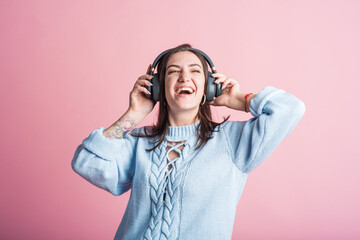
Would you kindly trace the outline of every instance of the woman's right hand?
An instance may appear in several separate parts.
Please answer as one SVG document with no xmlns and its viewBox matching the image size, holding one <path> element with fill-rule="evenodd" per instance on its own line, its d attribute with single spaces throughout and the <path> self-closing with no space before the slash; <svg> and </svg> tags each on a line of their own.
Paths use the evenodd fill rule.
<svg viewBox="0 0 360 240">
<path fill-rule="evenodd" d="M 150 64 L 145 75 L 140 76 L 136 82 L 131 92 L 130 93 L 130 99 L 129 110 L 145 116 L 142 117 L 144 117 L 150 113 L 154 107 L 156 103 L 153 100 L 146 97 L 147 94 L 150 94 L 146 88 L 144 87 L 147 86 L 151 86 L 151 82 L 149 80 L 153 77 L 149 75 L 151 68 L 151 64 Z"/>
</svg>

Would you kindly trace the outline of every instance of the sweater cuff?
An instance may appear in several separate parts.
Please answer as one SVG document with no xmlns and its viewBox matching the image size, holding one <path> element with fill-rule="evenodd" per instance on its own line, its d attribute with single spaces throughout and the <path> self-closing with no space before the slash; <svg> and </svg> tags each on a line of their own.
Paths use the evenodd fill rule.
<svg viewBox="0 0 360 240">
<path fill-rule="evenodd" d="M 82 143 L 86 149 L 90 151 L 98 156 L 102 158 L 110 161 L 115 160 L 116 152 L 119 151 L 120 147 L 123 143 L 124 139 L 110 139 L 106 138 L 103 134 L 103 131 L 107 128 L 103 127 L 100 127 L 100 128 L 93 130 L 89 136 L 85 139 L 84 139 Z"/>
<path fill-rule="evenodd" d="M 250 105 L 250 111 L 253 116 L 258 117 L 263 113 L 262 110 L 268 100 L 274 96 L 280 93 L 285 93 L 285 91 L 281 89 L 278 89 L 274 87 L 270 86 L 267 86 L 262 90 L 251 100 Z"/>
</svg>

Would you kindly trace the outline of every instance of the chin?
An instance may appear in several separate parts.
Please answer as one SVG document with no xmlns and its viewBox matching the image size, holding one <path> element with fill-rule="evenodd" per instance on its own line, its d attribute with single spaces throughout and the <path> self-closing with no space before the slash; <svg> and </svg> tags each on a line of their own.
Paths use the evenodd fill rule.
<svg viewBox="0 0 360 240">
<path fill-rule="evenodd" d="M 189 106 L 189 104 L 185 105 L 187 104 L 180 104 L 170 107 L 170 110 L 173 111 L 180 112 L 193 111 L 198 109 L 199 107 L 199 105 L 193 105 Z"/>
</svg>

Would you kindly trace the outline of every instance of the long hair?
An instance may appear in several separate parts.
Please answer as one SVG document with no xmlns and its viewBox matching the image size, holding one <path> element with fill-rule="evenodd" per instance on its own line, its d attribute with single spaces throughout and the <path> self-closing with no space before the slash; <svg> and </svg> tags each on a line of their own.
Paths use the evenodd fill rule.
<svg viewBox="0 0 360 240">
<path fill-rule="evenodd" d="M 201 61 L 205 78 L 205 85 L 204 92 L 207 89 L 208 67 L 207 63 L 203 55 L 196 51 L 191 49 L 192 48 L 190 44 L 183 44 L 174 48 L 167 53 L 160 59 L 157 70 L 159 74 L 159 109 L 158 120 L 156 124 L 152 126 L 150 132 L 147 132 L 147 128 L 144 128 L 145 135 L 141 134 L 132 134 L 133 136 L 140 137 L 155 138 L 155 146 L 147 151 L 151 151 L 157 148 L 164 140 L 168 130 L 169 125 L 167 103 L 165 95 L 165 79 L 166 67 L 171 55 L 175 53 L 183 51 L 187 51 L 191 52 L 197 56 Z M 204 104 L 199 106 L 198 116 L 200 123 L 197 127 L 196 131 L 197 133 L 197 145 L 196 149 L 200 148 L 204 144 L 210 139 L 212 138 L 212 134 L 217 126 L 223 123 L 229 119 L 229 116 L 224 118 L 223 122 L 219 123 L 213 122 L 209 103 L 205 102 Z"/>
</svg>

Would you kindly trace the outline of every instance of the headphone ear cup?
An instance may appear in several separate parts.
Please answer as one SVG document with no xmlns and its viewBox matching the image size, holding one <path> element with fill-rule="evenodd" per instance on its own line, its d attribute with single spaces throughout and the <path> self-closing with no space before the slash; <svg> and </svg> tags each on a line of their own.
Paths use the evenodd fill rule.
<svg viewBox="0 0 360 240">
<path fill-rule="evenodd" d="M 157 74 L 154 74 L 152 80 L 151 78 L 152 85 L 153 83 L 151 94 L 151 98 L 156 102 L 160 101 L 159 100 L 160 91 L 159 87 L 160 89 L 159 82 L 159 74 L 155 73 Z"/>
<path fill-rule="evenodd" d="M 217 84 L 213 82 L 217 79 L 211 76 L 212 72 L 208 72 L 207 88 L 206 95 L 206 101 L 209 102 L 213 101 L 215 97 L 216 97 L 220 96 L 222 92 L 221 87 L 222 87 L 222 83 Z"/>
<path fill-rule="evenodd" d="M 216 86 L 215 85 L 216 91 L 215 97 L 219 97 L 222 93 L 222 83 L 218 83 L 220 84 L 215 84 Z"/>
<path fill-rule="evenodd" d="M 207 85 L 206 97 L 206 101 L 209 102 L 213 101 L 214 98 L 216 94 L 216 90 L 214 82 L 216 80 L 211 76 L 211 72 L 208 72 Z"/>
</svg>

